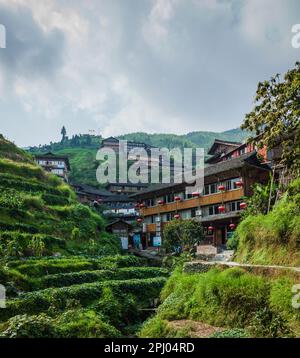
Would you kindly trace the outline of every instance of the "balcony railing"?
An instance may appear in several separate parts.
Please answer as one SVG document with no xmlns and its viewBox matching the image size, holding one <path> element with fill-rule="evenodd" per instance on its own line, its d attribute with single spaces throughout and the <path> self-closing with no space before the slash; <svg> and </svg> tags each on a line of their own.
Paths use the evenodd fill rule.
<svg viewBox="0 0 300 358">
<path fill-rule="evenodd" d="M 141 209 L 141 214 L 144 216 L 154 215 L 159 214 L 183 210 L 204 206 L 218 204 L 222 202 L 226 202 L 233 201 L 241 199 L 244 195 L 244 188 L 240 188 L 234 190 L 222 192 L 205 196 L 202 196 L 195 198 L 188 199 L 177 202 L 166 203 L 162 205 L 157 205 L 152 207 L 148 207 Z"/>
</svg>

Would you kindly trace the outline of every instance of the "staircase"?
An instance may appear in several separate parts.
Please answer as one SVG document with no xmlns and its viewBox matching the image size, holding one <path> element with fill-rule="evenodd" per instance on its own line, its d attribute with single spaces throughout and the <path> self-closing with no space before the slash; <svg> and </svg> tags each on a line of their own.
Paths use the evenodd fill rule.
<svg viewBox="0 0 300 358">
<path fill-rule="evenodd" d="M 232 250 L 227 250 L 226 247 L 216 247 L 212 245 L 199 245 L 197 248 L 197 259 L 205 261 L 210 261 L 227 262 L 231 261 L 232 257 L 233 257 L 234 251 Z"/>
</svg>

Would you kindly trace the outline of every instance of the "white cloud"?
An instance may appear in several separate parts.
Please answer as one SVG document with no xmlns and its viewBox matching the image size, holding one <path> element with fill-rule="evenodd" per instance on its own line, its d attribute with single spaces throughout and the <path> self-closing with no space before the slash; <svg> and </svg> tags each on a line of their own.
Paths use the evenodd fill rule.
<svg viewBox="0 0 300 358">
<path fill-rule="evenodd" d="M 22 33 L 24 47 L 13 49 L 10 57 L 0 57 L 0 93 L 5 96 L 1 100 L 9 107 L 9 121 L 0 120 L 3 130 L 21 145 L 53 140 L 60 125 L 65 124 L 71 133 L 93 129 L 99 130 L 105 135 L 114 135 L 135 131 L 184 133 L 194 130 L 222 130 L 238 126 L 251 105 L 257 82 L 289 68 L 300 54 L 290 46 L 290 30 L 300 9 L 299 0 L 151 0 L 88 1 L 46 0 L 0 0 L 0 7 L 11 21 L 16 22 L 10 27 L 11 35 L 16 40 Z M 21 126 L 21 135 L 14 132 L 15 125 Z M 31 137 L 33 130 L 44 135 Z M 20 120 L 21 107 L 24 111 L 24 120 Z"/>
</svg>

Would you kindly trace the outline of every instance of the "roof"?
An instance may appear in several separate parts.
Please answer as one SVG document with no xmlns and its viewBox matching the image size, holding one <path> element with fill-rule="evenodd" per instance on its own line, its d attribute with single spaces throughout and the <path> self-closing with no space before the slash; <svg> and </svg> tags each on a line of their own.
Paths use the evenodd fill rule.
<svg viewBox="0 0 300 358">
<path fill-rule="evenodd" d="M 131 145 L 138 144 L 136 145 L 141 145 L 145 148 L 155 148 L 154 146 L 141 142 L 139 142 L 127 140 L 127 143 L 127 144 Z M 119 139 L 115 137 L 111 137 L 113 136 L 106 138 L 102 140 L 102 143 L 106 141 L 116 142 L 117 143 L 121 140 L 125 140 L 127 139 Z"/>
<path fill-rule="evenodd" d="M 235 158 L 209 165 L 204 168 L 204 173 L 205 177 L 207 177 L 219 174 L 228 171 L 241 168 L 245 166 L 245 165 L 254 167 L 258 169 L 265 170 L 269 170 L 269 167 L 267 165 L 261 164 L 257 158 L 256 151 L 248 153 Z M 147 189 L 141 192 L 133 194 L 129 197 L 137 198 L 138 196 L 163 190 L 169 188 L 179 188 L 186 184 L 184 183 L 171 183 L 167 184 L 159 184 L 151 186 Z"/>
<path fill-rule="evenodd" d="M 136 187 L 147 187 L 150 185 L 147 183 L 134 183 L 129 182 L 125 183 L 109 183 L 106 185 L 106 189 L 107 188 L 111 186 L 119 186 Z"/>
<path fill-rule="evenodd" d="M 96 195 L 103 196 L 111 196 L 111 193 L 108 191 L 104 189 L 99 189 L 89 185 L 83 184 L 77 184 L 73 183 L 72 186 L 76 189 L 77 193 L 81 193 L 84 194 L 84 193 Z"/>
<path fill-rule="evenodd" d="M 215 139 L 214 142 L 208 151 L 208 154 L 213 155 L 215 154 L 216 147 L 219 145 L 225 145 L 238 147 L 242 145 L 242 143 L 240 142 L 226 141 L 228 140 Z"/>
<path fill-rule="evenodd" d="M 115 224 L 119 223 L 123 223 L 129 227 L 132 227 L 132 224 L 124 220 L 120 219 L 117 219 L 113 221 L 112 222 L 106 225 L 106 229 L 107 228 L 114 225 Z"/>
<path fill-rule="evenodd" d="M 37 159 L 45 159 L 60 160 L 65 161 L 67 165 L 68 169 L 69 170 L 70 170 L 70 166 L 69 159 L 67 156 L 57 155 L 51 152 L 48 152 L 44 154 L 37 154 L 33 156 Z"/>
<path fill-rule="evenodd" d="M 135 200 L 127 195 L 121 195 L 115 194 L 117 195 L 111 195 L 111 192 L 110 195 L 103 199 L 103 202 L 132 202 Z"/>
</svg>

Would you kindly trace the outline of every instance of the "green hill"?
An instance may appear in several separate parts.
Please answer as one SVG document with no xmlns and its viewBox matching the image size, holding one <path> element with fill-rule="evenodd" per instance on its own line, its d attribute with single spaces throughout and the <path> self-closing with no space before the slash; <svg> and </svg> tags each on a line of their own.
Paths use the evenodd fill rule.
<svg viewBox="0 0 300 358">
<path fill-rule="evenodd" d="M 145 318 L 145 314 L 140 308 L 147 308 L 159 294 L 169 272 L 158 267 L 147 267 L 142 259 L 129 255 L 121 255 L 119 239 L 104 231 L 105 221 L 95 211 L 86 206 L 79 204 L 72 189 L 58 177 L 51 175 L 35 164 L 30 155 L 0 136 L 0 289 L 6 288 L 6 308 L 0 308 L 0 338 L 63 338 L 109 338 L 132 335 L 136 329 L 135 325 L 140 324 Z"/>
<path fill-rule="evenodd" d="M 63 155 L 68 155 L 70 159 L 71 171 L 70 180 L 75 182 L 88 184 L 98 186 L 95 175 L 97 166 L 96 155 L 101 143 L 102 137 L 90 135 L 76 135 L 62 142 L 54 143 L 37 147 L 31 147 L 29 150 L 32 154 L 43 153 L 50 151 L 56 154 Z M 165 134 L 149 134 L 141 132 L 133 133 L 122 135 L 116 138 L 139 142 L 158 147 L 166 147 L 170 149 L 177 147 L 183 148 L 186 147 L 203 147 L 206 151 L 211 145 L 215 138 L 233 141 L 243 141 L 247 138 L 247 134 L 240 129 L 239 128 L 219 133 L 217 132 L 207 132 L 203 131 L 189 133 L 185 135 Z"/>
<path fill-rule="evenodd" d="M 1 237 L 0 250 L 6 255 L 26 256 L 37 252 L 51 254 L 57 251 L 63 253 L 76 247 L 74 236 L 78 238 L 78 244 L 82 250 L 88 250 L 91 240 L 95 240 L 96 245 L 103 248 L 101 240 L 108 241 L 108 236 L 104 231 L 104 220 L 95 212 L 78 202 L 74 193 L 69 186 L 56 176 L 47 173 L 40 167 L 35 164 L 31 156 L 0 136 L 0 221 Z M 113 253 L 117 253 L 119 249 L 111 247 Z"/>
</svg>

